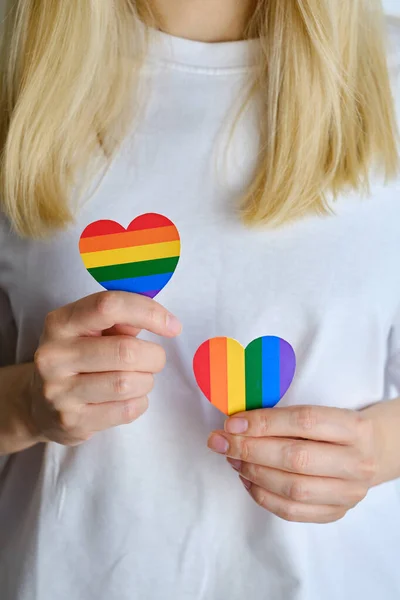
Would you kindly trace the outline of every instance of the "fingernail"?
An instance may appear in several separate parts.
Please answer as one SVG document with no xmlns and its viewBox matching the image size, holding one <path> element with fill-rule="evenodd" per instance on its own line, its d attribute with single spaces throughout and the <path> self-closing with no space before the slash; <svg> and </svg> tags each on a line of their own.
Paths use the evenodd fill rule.
<svg viewBox="0 0 400 600">
<path fill-rule="evenodd" d="M 228 419 L 225 423 L 225 431 L 232 434 L 240 434 L 245 433 L 248 429 L 249 425 L 247 420 L 243 418 L 230 418 L 232 419 Z"/>
<path fill-rule="evenodd" d="M 249 481 L 240 476 L 239 477 L 240 479 L 246 489 L 246 490 L 250 490 L 251 486 L 252 488 L 252 483 Z"/>
<path fill-rule="evenodd" d="M 166 323 L 168 331 L 174 334 L 178 334 L 181 333 L 182 329 L 182 325 L 178 319 L 173 315 L 169 312 L 167 316 L 167 321 Z"/>
<path fill-rule="evenodd" d="M 229 444 L 227 440 L 222 436 L 217 434 L 213 434 L 215 435 L 211 435 L 208 441 L 208 447 L 213 451 L 221 454 L 225 454 L 228 450 L 229 448 Z"/>
<path fill-rule="evenodd" d="M 242 464 L 242 461 L 235 459 L 228 458 L 227 460 L 234 470 L 240 472 Z"/>
</svg>

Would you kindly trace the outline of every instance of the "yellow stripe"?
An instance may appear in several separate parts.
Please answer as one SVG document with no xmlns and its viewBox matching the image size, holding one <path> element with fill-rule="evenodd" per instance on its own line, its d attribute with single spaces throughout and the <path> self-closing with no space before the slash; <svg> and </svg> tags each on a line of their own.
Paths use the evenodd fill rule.
<svg viewBox="0 0 400 600">
<path fill-rule="evenodd" d="M 116 265 L 119 264 L 175 257 L 180 255 L 180 241 L 171 241 L 162 243 L 103 251 L 85 253 L 81 255 L 86 268 L 91 268 Z"/>
<path fill-rule="evenodd" d="M 246 409 L 245 386 L 245 350 L 235 339 L 228 338 L 227 345 L 228 383 L 228 414 L 230 415 L 247 410 Z"/>
</svg>

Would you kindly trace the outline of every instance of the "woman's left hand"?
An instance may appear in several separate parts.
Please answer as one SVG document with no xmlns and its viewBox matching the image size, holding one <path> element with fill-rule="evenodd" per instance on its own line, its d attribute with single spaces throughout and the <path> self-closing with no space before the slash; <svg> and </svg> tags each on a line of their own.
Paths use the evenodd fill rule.
<svg viewBox="0 0 400 600">
<path fill-rule="evenodd" d="M 225 432 L 212 432 L 208 444 L 210 449 L 226 456 L 233 467 L 239 472 L 241 480 L 254 500 L 265 509 L 288 521 L 320 523 L 334 522 L 340 519 L 363 499 L 374 482 L 380 450 L 380 443 L 374 422 L 366 413 L 343 409 L 315 406 L 298 406 L 286 408 L 262 409 L 234 415 L 225 422 Z"/>
</svg>

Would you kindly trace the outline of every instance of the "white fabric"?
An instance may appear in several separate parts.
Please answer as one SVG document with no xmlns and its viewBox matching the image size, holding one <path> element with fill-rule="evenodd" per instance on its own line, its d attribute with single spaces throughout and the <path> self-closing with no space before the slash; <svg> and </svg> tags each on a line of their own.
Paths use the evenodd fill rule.
<svg viewBox="0 0 400 600">
<path fill-rule="evenodd" d="M 157 299 L 181 318 L 185 331 L 178 340 L 164 342 L 169 361 L 151 396 L 150 411 L 135 424 L 101 433 L 83 446 L 71 449 L 48 443 L 9 458 L 0 474 L 0 597 L 4 600 L 186 600 L 354 600 L 399 600 L 400 496 L 398 481 L 371 490 L 366 499 L 339 522 L 327 525 L 290 524 L 255 506 L 224 459 L 206 450 L 208 432 L 222 425 L 223 418 L 198 391 L 192 372 L 192 359 L 197 348 L 207 337 L 231 335 L 245 345 L 260 335 L 280 335 L 292 343 L 298 355 L 298 374 L 282 405 L 310 403 L 357 409 L 400 392 L 400 183 L 373 183 L 371 198 L 362 201 L 354 195 L 339 200 L 334 218 L 311 217 L 273 232 L 246 230 L 236 215 L 235 202 L 252 175 L 258 142 L 256 108 L 246 112 L 232 141 L 226 166 L 221 158 L 229 130 L 229 121 L 249 75 L 254 44 L 209 45 L 157 35 L 144 79 L 151 83 L 146 112 L 133 138 L 129 139 L 91 202 L 82 209 L 76 226 L 46 242 L 21 241 L 9 233 L 4 222 L 0 233 L 0 287 L 9 300 L 1 299 L 0 339 L 7 362 L 16 341 L 17 362 L 32 360 L 46 312 L 100 289 L 83 268 L 78 251 L 79 234 L 91 220 L 112 218 L 125 225 L 142 212 L 160 212 L 173 220 L 181 232 L 182 258 L 176 274 Z M 390 58 L 396 87 L 398 56 L 396 46 Z"/>
<path fill-rule="evenodd" d="M 390 15 L 399 16 L 400 16 L 400 6 L 398 0 L 383 0 L 383 5 L 386 13 Z"/>
</svg>

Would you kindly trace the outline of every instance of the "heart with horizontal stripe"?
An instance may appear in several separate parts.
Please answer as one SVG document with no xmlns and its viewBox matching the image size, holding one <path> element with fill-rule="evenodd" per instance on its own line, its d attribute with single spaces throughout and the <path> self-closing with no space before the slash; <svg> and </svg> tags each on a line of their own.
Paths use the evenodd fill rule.
<svg viewBox="0 0 400 600">
<path fill-rule="evenodd" d="M 219 337 L 208 340 L 201 345 L 194 356 L 193 367 L 196 380 L 199 387 L 211 403 L 225 415 L 231 415 L 239 412 L 263 408 L 272 408 L 281 400 L 291 385 L 296 371 L 296 358 L 295 353 L 291 345 L 280 337 L 266 336 L 254 340 L 245 348 L 236 340 L 224 337 Z"/>
<path fill-rule="evenodd" d="M 127 229 L 115 221 L 109 220 L 101 220 L 94 222 L 87 226 L 80 237 L 79 250 L 84 264 L 87 270 L 100 285 L 107 290 L 126 291 L 154 298 L 165 287 L 172 277 L 179 262 L 181 245 L 179 233 L 175 225 L 165 216 L 154 213 L 148 213 L 139 216 L 132 221 Z"/>
</svg>

